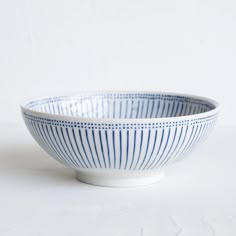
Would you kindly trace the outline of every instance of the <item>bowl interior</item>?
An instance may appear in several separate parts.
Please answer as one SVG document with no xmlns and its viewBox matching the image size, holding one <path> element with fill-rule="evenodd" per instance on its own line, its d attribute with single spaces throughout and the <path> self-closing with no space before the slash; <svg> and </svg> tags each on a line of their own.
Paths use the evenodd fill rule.
<svg viewBox="0 0 236 236">
<path fill-rule="evenodd" d="M 191 97 L 174 95 L 160 94 L 127 93 L 125 94 L 111 93 L 105 94 L 80 95 L 78 96 L 55 97 L 42 99 L 27 103 L 25 106 L 28 109 L 35 111 L 52 114 L 76 117 L 91 118 L 123 119 L 136 118 L 150 118 L 173 117 L 191 115 L 209 111 L 215 108 L 215 105 L 207 101 Z"/>
</svg>

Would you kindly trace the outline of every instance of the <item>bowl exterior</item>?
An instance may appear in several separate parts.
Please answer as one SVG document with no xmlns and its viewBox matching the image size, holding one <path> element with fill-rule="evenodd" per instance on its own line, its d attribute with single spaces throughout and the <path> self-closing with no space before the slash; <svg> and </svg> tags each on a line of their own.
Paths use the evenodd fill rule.
<svg viewBox="0 0 236 236">
<path fill-rule="evenodd" d="M 161 121 L 135 122 L 119 122 L 110 120 L 102 122 L 93 121 L 87 122 L 82 120 L 72 121 L 68 118 L 58 118 L 41 115 L 36 115 L 28 110 L 22 109 L 23 118 L 31 134 L 41 147 L 51 156 L 58 161 L 77 170 L 90 170 L 129 171 L 146 171 L 157 170 L 170 163 L 178 160 L 193 149 L 204 140 L 214 125 L 217 117 L 217 111 L 207 115 L 204 113 L 196 118 L 184 117 L 176 119 L 167 119 L 163 118 Z"/>
</svg>

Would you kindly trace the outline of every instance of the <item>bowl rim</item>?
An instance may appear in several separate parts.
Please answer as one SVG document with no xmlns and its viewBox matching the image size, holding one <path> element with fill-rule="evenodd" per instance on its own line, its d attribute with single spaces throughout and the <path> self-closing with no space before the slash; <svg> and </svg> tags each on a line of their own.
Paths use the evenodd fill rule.
<svg viewBox="0 0 236 236">
<path fill-rule="evenodd" d="M 218 102 L 213 99 L 207 97 L 196 95 L 185 93 L 172 92 L 160 91 L 152 90 L 154 91 L 132 91 L 134 90 L 126 91 L 119 91 L 113 90 L 115 91 L 81 91 L 77 93 L 69 95 L 60 95 L 39 97 L 31 99 L 25 101 L 20 104 L 21 111 L 29 115 L 33 115 L 33 116 L 42 118 L 60 120 L 72 122 L 101 123 L 149 123 L 166 122 L 177 121 L 207 117 L 217 114 L 220 110 L 220 106 Z M 197 99 L 207 102 L 214 106 L 212 110 L 191 115 L 179 116 L 168 117 L 150 118 L 107 118 L 85 117 L 75 117 L 71 116 L 54 114 L 43 112 L 35 111 L 31 109 L 26 107 L 27 104 L 31 102 L 38 101 L 45 99 L 49 99 L 59 97 L 69 97 L 73 98 L 74 97 L 83 95 L 87 95 L 110 94 L 130 94 L 134 93 L 139 94 L 155 94 L 175 96 L 180 96 L 188 98 Z"/>
</svg>

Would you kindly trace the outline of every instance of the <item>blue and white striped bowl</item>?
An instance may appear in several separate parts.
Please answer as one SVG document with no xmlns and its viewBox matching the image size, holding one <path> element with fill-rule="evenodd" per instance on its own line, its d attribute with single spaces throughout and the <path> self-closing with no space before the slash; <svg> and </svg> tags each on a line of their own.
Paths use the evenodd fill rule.
<svg viewBox="0 0 236 236">
<path fill-rule="evenodd" d="M 41 147 L 50 155 L 58 161 L 69 167 L 75 169 L 79 180 L 96 185 L 113 186 L 129 186 L 142 185 L 155 182 L 160 178 L 160 169 L 166 165 L 180 159 L 189 152 L 206 137 L 216 121 L 218 110 L 218 103 L 210 99 L 195 96 L 169 93 L 141 92 L 110 92 L 100 93 L 80 94 L 76 96 L 50 97 L 27 102 L 21 106 L 24 120 L 31 134 Z"/>
</svg>

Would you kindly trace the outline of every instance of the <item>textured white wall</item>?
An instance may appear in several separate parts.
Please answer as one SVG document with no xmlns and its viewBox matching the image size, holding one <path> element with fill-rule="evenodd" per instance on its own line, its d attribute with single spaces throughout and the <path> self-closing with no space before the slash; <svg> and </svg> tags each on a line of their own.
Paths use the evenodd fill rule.
<svg viewBox="0 0 236 236">
<path fill-rule="evenodd" d="M 20 0 L 0 1 L 0 98 L 1 112 L 0 121 L 20 122 L 19 103 L 23 100 L 33 97 L 75 93 L 81 90 L 101 89 L 110 90 L 159 90 L 191 93 L 211 97 L 218 100 L 222 105 L 221 124 L 236 124 L 235 118 L 236 112 L 234 108 L 236 98 L 234 82 L 236 78 L 236 2 L 232 0 L 219 1 L 211 0 L 156 0 L 135 1 L 131 0 L 80 0 L 44 0 L 40 1 Z"/>
</svg>

